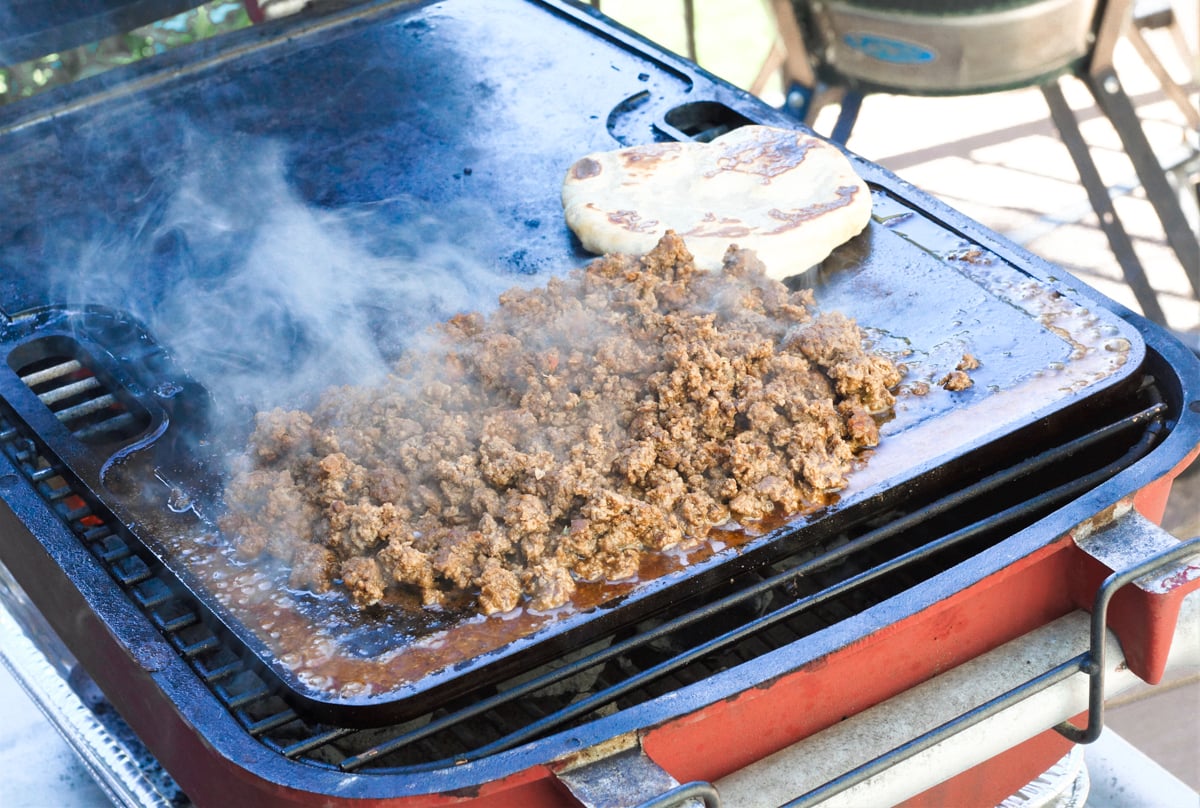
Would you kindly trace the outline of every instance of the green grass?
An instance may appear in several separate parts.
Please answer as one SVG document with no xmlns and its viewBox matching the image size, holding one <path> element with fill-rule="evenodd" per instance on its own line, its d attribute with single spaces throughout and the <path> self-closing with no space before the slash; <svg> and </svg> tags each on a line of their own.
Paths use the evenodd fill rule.
<svg viewBox="0 0 1200 808">
<path fill-rule="evenodd" d="M 50 54 L 19 64 L 0 67 L 0 105 L 29 97 L 54 87 L 76 81 L 149 56 L 223 32 L 247 26 L 251 23 L 242 4 L 228 0 L 215 0 L 195 9 L 165 20 L 122 34 L 59 53 Z"/>
<path fill-rule="evenodd" d="M 0 66 L 0 104 L 12 102 L 190 42 L 251 24 L 241 3 L 230 0 L 215 0 L 199 8 L 148 26 L 68 51 L 48 55 L 15 66 Z M 707 70 L 739 87 L 749 88 L 773 42 L 772 21 L 763 1 L 695 0 L 697 61 Z M 601 11 L 660 45 L 679 54 L 687 56 L 687 39 L 683 1 L 677 0 L 601 0 Z"/>
</svg>

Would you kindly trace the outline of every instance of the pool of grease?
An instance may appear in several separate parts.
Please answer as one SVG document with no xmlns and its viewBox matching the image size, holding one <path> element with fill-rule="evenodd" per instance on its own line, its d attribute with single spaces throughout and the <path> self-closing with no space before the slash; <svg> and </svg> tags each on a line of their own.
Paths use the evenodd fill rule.
<svg viewBox="0 0 1200 808">
<path fill-rule="evenodd" d="M 612 606 L 644 585 L 701 565 L 719 555 L 731 553 L 787 523 L 782 517 L 748 528 L 714 530 L 706 541 L 693 548 L 644 553 L 638 576 L 614 582 L 579 582 L 569 603 L 545 613 L 523 606 L 504 614 L 480 616 L 468 596 L 437 608 L 422 607 L 418 592 L 392 588 L 382 602 L 365 610 L 353 606 L 343 591 L 316 594 L 287 587 L 288 571 L 282 564 L 240 562 L 203 508 L 203 495 L 189 496 L 184 483 L 169 484 L 154 467 L 153 455 L 148 452 L 135 454 L 111 465 L 105 477 L 106 487 L 123 502 L 132 527 L 141 537 L 153 537 L 149 547 L 238 633 L 247 628 L 264 659 L 306 689 L 342 701 L 357 701 L 404 691 L 464 663 L 482 660 L 519 642 L 535 641 L 540 631 Z M 181 501 L 192 503 L 187 509 L 169 507 Z"/>
</svg>

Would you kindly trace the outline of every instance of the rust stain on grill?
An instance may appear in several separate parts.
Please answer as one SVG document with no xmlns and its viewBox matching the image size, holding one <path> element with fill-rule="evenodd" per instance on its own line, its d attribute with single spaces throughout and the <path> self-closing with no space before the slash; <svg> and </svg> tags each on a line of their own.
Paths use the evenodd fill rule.
<svg viewBox="0 0 1200 808">
<path fill-rule="evenodd" d="M 429 632 L 414 624 L 402 631 L 398 627 L 388 648 L 365 656 L 358 647 L 360 632 L 374 625 L 369 621 L 351 626 L 330 618 L 328 623 L 314 623 L 302 600 L 264 570 L 245 566 L 229 556 L 216 536 L 177 531 L 161 531 L 172 554 L 184 559 L 191 570 L 209 582 L 213 595 L 247 625 L 257 626 L 256 634 L 278 660 L 312 690 L 344 698 L 375 697 L 413 683 L 463 662 L 505 649 L 518 640 L 529 638 L 561 617 L 560 611 L 538 612 L 522 606 L 512 612 L 463 620 L 449 603 L 442 626 Z M 633 592 L 638 585 L 702 562 L 725 549 L 738 548 L 785 523 L 788 518 L 777 514 L 751 529 L 711 531 L 711 541 L 687 551 L 646 552 L 636 576 L 613 582 L 580 582 L 566 609 L 582 613 L 601 608 Z M 419 599 L 410 593 L 393 592 L 380 604 L 381 612 L 420 614 Z"/>
<path fill-rule="evenodd" d="M 1133 509 L 1133 497 L 1125 497 L 1117 502 L 1105 508 L 1079 523 L 1071 532 L 1075 540 L 1083 540 L 1100 530 L 1110 525 Z"/>
<path fill-rule="evenodd" d="M 590 747 L 566 754 L 552 762 L 551 769 L 557 773 L 566 773 L 575 769 L 639 748 L 642 739 L 638 732 L 627 732 L 600 742 Z"/>
</svg>

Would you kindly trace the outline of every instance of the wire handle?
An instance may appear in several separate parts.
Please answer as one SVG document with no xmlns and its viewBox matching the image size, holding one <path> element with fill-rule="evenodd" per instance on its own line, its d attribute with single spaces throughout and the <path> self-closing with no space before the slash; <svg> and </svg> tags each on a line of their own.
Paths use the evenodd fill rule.
<svg viewBox="0 0 1200 808">
<path fill-rule="evenodd" d="M 1138 578 L 1163 569 L 1200 551 L 1200 536 L 1150 556 L 1125 570 L 1111 574 L 1102 584 L 1096 594 L 1091 616 L 1090 633 L 1091 647 L 1080 667 L 1089 677 L 1089 702 L 1087 727 L 1079 728 L 1069 722 L 1063 722 L 1055 727 L 1056 731 L 1075 743 L 1088 744 L 1098 739 L 1103 729 L 1105 662 L 1107 647 L 1106 621 L 1109 604 L 1118 590 Z"/>
</svg>

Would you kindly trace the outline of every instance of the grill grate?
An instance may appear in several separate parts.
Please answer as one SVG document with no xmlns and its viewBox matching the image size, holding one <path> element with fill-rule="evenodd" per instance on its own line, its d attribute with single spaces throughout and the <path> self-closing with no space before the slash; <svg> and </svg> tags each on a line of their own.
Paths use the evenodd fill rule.
<svg viewBox="0 0 1200 808">
<path fill-rule="evenodd" d="M 974 554 L 1031 523 L 1113 475 L 1151 450 L 1163 432 L 1167 409 L 1151 379 L 1135 395 L 1123 397 L 1129 408 L 1101 426 L 1085 426 L 1034 457 L 981 470 L 957 488 L 914 497 L 904 509 L 866 516 L 824 547 L 782 559 L 768 568 L 737 577 L 723 590 L 683 600 L 669 612 L 604 638 L 567 657 L 402 724 L 370 730 L 327 725 L 287 702 L 287 693 L 239 642 L 207 617 L 207 612 L 102 506 L 86 500 L 70 476 L 11 415 L 0 411 L 0 447 L 147 615 L 249 735 L 286 758 L 347 771 L 420 772 L 481 758 L 556 731 L 631 707 L 783 647 L 888 598 Z"/>
<path fill-rule="evenodd" d="M 33 351 L 39 354 L 36 359 L 23 361 L 14 369 L 21 380 L 75 437 L 86 444 L 93 445 L 126 441 L 142 433 L 150 423 L 150 415 L 133 401 L 122 395 L 116 386 L 108 383 L 96 373 L 81 347 L 72 340 L 64 337 L 53 337 L 31 343 L 22 354 Z"/>
</svg>

